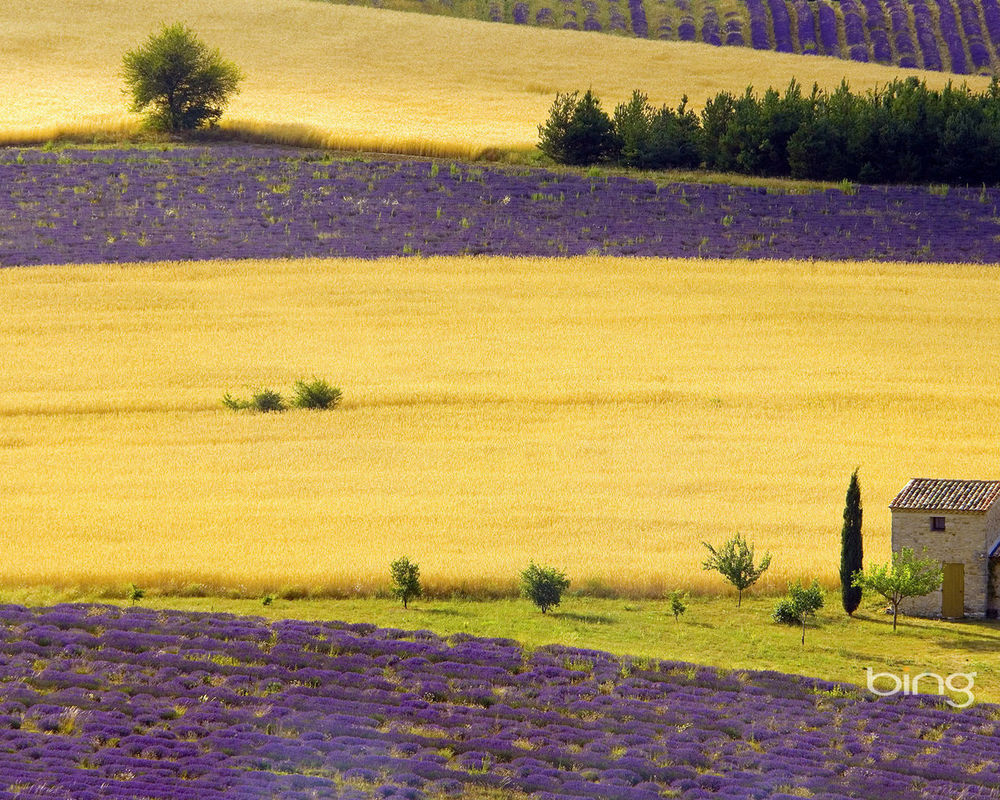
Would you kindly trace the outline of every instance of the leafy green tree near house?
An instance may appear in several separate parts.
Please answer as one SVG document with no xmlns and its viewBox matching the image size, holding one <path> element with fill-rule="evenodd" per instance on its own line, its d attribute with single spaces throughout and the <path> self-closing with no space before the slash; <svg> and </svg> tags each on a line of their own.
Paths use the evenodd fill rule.
<svg viewBox="0 0 1000 800">
<path fill-rule="evenodd" d="M 897 628 L 898 608 L 905 598 L 922 596 L 940 588 L 943 581 L 943 570 L 939 561 L 928 558 L 918 558 L 911 548 L 902 548 L 892 554 L 890 562 L 870 566 L 867 570 L 855 572 L 852 581 L 853 585 L 880 595 L 890 603 L 893 611 L 893 633 Z"/>
<path fill-rule="evenodd" d="M 702 565 L 703 569 L 717 571 L 738 590 L 738 607 L 741 606 L 742 592 L 754 584 L 768 568 L 771 561 L 771 555 L 766 553 L 759 565 L 754 566 L 754 548 L 738 532 L 717 549 L 708 543 L 702 542 L 711 554 Z"/>
<path fill-rule="evenodd" d="M 230 98 L 237 90 L 242 77 L 240 69 L 232 62 L 223 59 L 218 49 L 211 50 L 189 29 L 180 23 L 162 27 L 141 46 L 126 53 L 123 58 L 122 74 L 132 99 L 131 110 L 138 113 L 153 108 L 147 122 L 155 130 L 178 133 L 216 124 Z"/>
<path fill-rule="evenodd" d="M 853 584 L 852 579 L 856 572 L 863 569 L 862 521 L 863 513 L 857 468 L 851 477 L 846 496 L 843 518 L 840 574 L 843 608 L 849 616 L 859 607 L 862 596 L 862 588 Z"/>
</svg>

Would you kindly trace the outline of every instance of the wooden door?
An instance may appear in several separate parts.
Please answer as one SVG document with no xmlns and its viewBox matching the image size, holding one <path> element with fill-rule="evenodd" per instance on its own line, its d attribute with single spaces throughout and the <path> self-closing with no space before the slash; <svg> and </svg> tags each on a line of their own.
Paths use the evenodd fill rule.
<svg viewBox="0 0 1000 800">
<path fill-rule="evenodd" d="M 964 563 L 943 563 L 942 603 L 942 617 L 957 618 L 964 616 Z"/>
</svg>

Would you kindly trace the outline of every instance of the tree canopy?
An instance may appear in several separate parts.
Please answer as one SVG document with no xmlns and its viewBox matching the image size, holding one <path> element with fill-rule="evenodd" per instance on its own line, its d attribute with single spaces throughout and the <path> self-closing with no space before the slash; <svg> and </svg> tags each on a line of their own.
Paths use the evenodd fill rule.
<svg viewBox="0 0 1000 800">
<path fill-rule="evenodd" d="M 218 49 L 211 49 L 182 23 L 162 27 L 158 33 L 152 34 L 143 45 L 126 53 L 123 58 L 122 74 L 132 99 L 130 110 L 140 113 L 151 107 L 148 123 L 153 129 L 176 133 L 215 125 L 243 77 L 239 68 L 234 63 L 224 59 Z"/>
<path fill-rule="evenodd" d="M 943 580 L 943 573 L 941 563 L 935 559 L 917 557 L 911 548 L 903 548 L 893 553 L 890 562 L 870 566 L 867 570 L 856 572 L 852 581 L 853 585 L 872 591 L 884 597 L 891 605 L 893 612 L 893 632 L 897 626 L 898 609 L 903 599 L 925 595 L 940 588 Z"/>
</svg>

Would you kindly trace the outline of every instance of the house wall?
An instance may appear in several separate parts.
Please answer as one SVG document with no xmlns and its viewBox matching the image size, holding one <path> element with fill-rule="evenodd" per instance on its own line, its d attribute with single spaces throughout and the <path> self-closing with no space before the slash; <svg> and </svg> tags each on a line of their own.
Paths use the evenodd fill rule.
<svg viewBox="0 0 1000 800">
<path fill-rule="evenodd" d="M 892 510 L 892 550 L 896 551 L 903 547 L 911 547 L 919 557 L 925 547 L 926 555 L 943 563 L 964 563 L 964 602 L 966 614 L 970 616 L 984 616 L 988 605 L 988 567 L 987 550 L 1000 533 L 1000 502 L 984 513 L 965 513 L 926 510 L 916 511 Z M 900 608 L 904 613 L 920 616 L 940 616 L 942 599 L 940 589 L 925 596 L 904 600 Z M 945 516 L 945 531 L 931 531 L 931 516 Z"/>
</svg>

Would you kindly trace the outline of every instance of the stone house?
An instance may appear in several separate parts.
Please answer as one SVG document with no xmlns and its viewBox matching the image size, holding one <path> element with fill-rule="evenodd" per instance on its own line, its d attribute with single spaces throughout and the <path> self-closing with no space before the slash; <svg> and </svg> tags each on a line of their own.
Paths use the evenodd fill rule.
<svg viewBox="0 0 1000 800">
<path fill-rule="evenodd" d="M 997 617 L 1000 600 L 1000 481 L 985 480 L 912 479 L 890 504 L 891 516 L 891 544 L 893 552 L 908 546 L 918 555 L 926 548 L 925 556 L 939 560 L 943 564 L 944 580 L 941 589 L 923 597 L 909 598 L 900 606 L 903 612 L 920 616 L 939 616 L 952 618 L 964 616 Z"/>
</svg>

